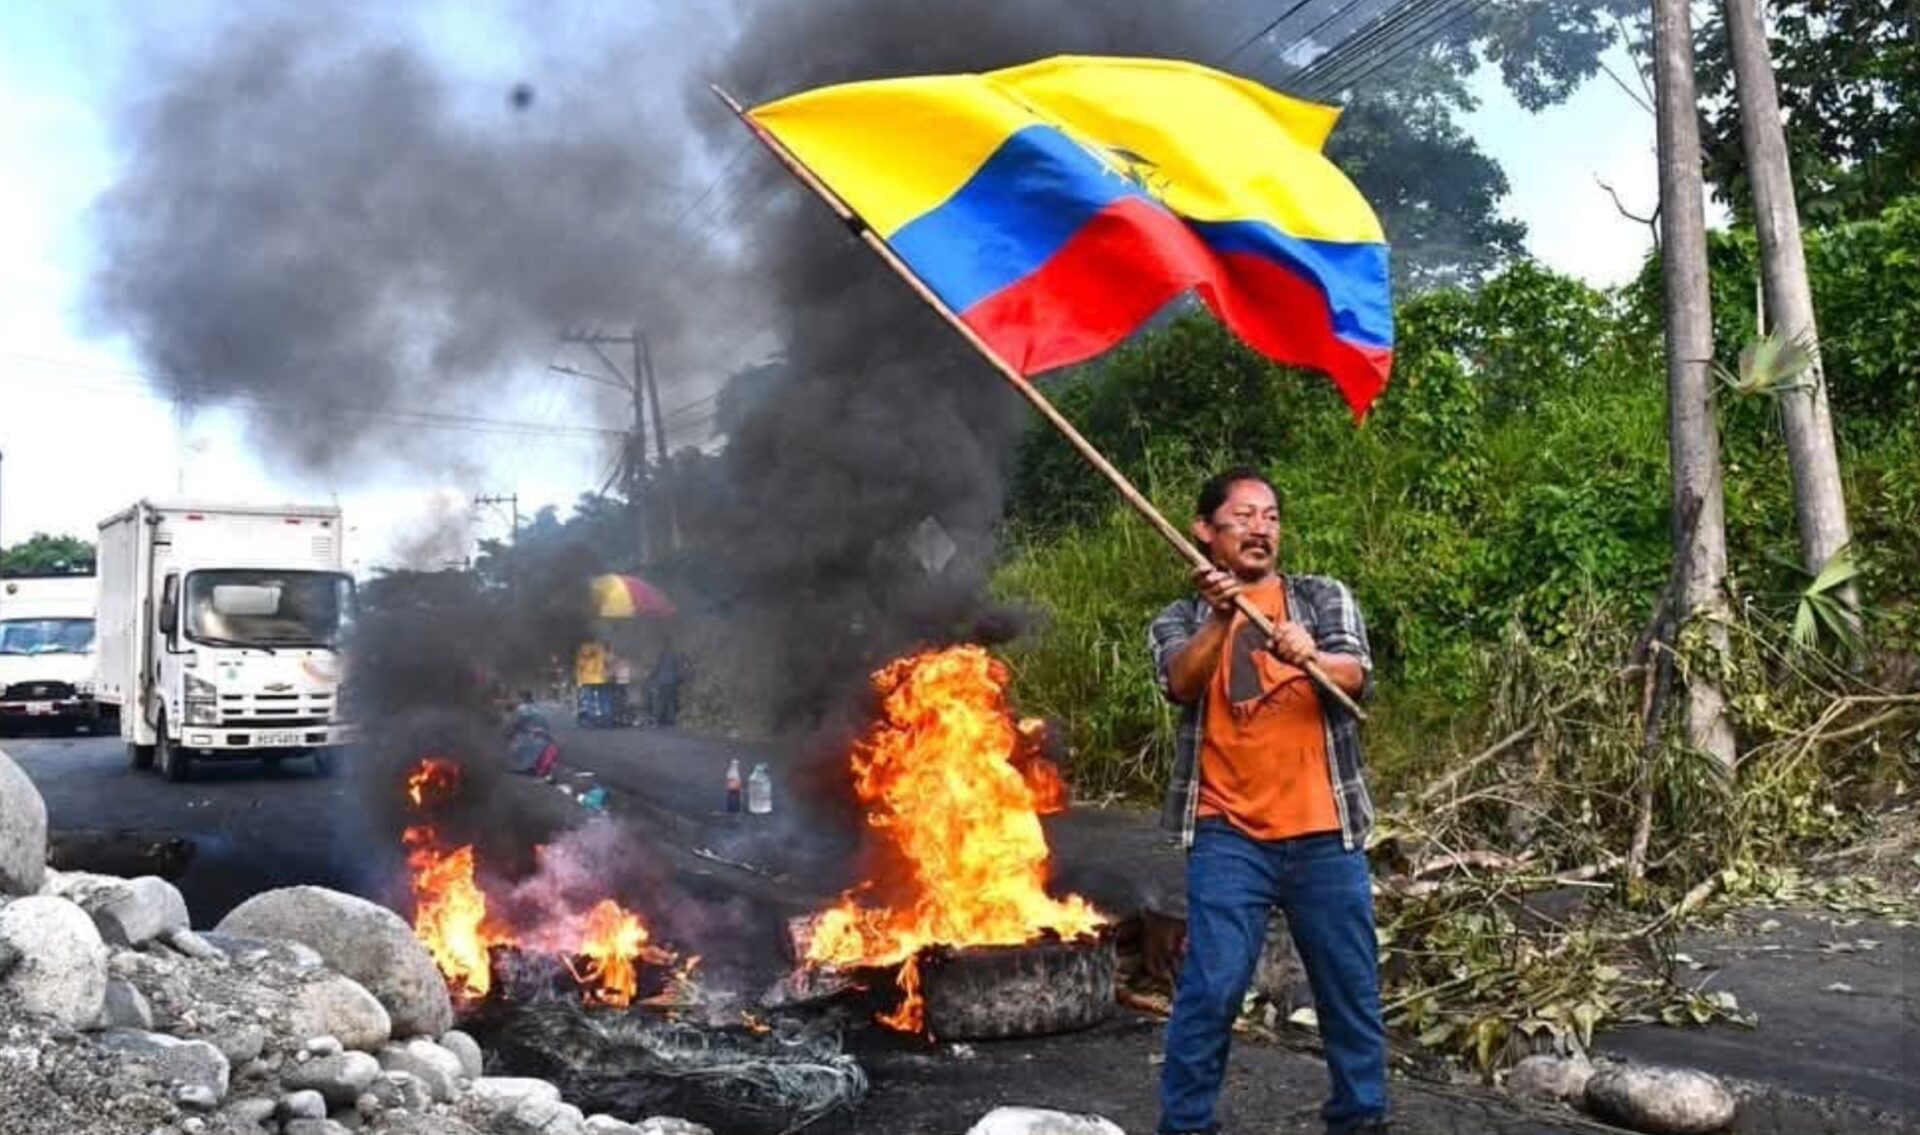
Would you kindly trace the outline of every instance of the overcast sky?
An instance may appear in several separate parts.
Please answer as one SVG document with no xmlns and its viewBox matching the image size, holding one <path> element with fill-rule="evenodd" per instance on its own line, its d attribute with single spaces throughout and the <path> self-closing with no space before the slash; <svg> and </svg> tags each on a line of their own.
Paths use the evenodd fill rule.
<svg viewBox="0 0 1920 1135">
<path fill-rule="evenodd" d="M 350 555 L 357 571 L 395 562 L 422 528 L 449 523 L 465 539 L 506 533 L 505 512 L 470 507 L 474 494 L 519 492 L 524 514 L 599 487 L 613 455 L 610 440 L 566 427 L 599 426 L 609 409 L 588 383 L 543 370 L 501 376 L 490 404 L 458 407 L 463 415 L 564 431 L 530 436 L 471 423 L 440 425 L 464 449 L 464 473 L 427 474 L 401 463 L 365 464 L 326 478 L 298 474 L 250 449 L 251 439 L 228 410 L 181 412 L 154 393 L 127 345 L 111 328 L 90 327 L 83 305 L 91 249 L 90 204 L 111 182 L 119 161 L 113 134 L 114 94 L 143 25 L 118 4 L 0 4 L 0 211 L 0 542 L 15 543 L 37 530 L 91 536 L 98 519 L 142 496 L 254 501 L 337 501 L 348 513 Z M 1491 75 L 1476 81 L 1485 103 L 1467 124 L 1513 182 L 1508 211 L 1529 225 L 1531 252 L 1549 266 L 1599 284 L 1617 284 L 1637 271 L 1649 244 L 1645 227 L 1623 218 L 1595 179 L 1610 183 L 1633 212 L 1649 214 L 1656 194 L 1652 116 L 1613 81 L 1600 76 L 1565 105 L 1534 116 L 1517 108 Z M 433 19 L 456 64 L 482 75 L 500 69 L 502 48 L 465 6 L 446 6 Z M 688 406 L 676 444 L 699 442 L 705 434 L 697 399 L 668 393 L 666 409 Z M 737 363 L 739 343 L 715 344 L 717 372 Z M 555 359 L 586 370 L 592 361 L 567 354 L 556 341 Z M 1637 80 L 1620 52 L 1610 62 L 1629 85 Z M 168 6 L 174 18 L 206 6 Z"/>
</svg>

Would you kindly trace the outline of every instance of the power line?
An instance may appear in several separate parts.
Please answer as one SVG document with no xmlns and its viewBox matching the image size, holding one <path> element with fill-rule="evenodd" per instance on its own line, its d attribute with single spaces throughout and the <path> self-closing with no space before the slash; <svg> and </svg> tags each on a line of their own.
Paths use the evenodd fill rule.
<svg viewBox="0 0 1920 1135">
<path fill-rule="evenodd" d="M 1287 44 L 1274 52 L 1266 63 L 1249 69 L 1248 74 L 1265 82 L 1265 73 L 1276 64 L 1285 62 L 1287 56 L 1303 45 L 1317 41 L 1319 34 L 1363 7 L 1369 0 L 1347 0 L 1347 2 L 1336 7 L 1311 27 L 1300 34 L 1291 38 Z"/>
<path fill-rule="evenodd" d="M 1302 68 L 1293 78 L 1295 83 L 1315 89 L 1329 89 L 1330 77 L 1375 54 L 1381 47 L 1405 28 L 1461 2 L 1461 0 L 1407 0 L 1378 14 L 1363 28 Z"/>
<path fill-rule="evenodd" d="M 1375 55 L 1376 62 L 1354 64 L 1337 77 L 1327 81 L 1322 90 L 1356 87 L 1415 53 L 1426 50 L 1438 43 L 1443 33 L 1472 19 L 1489 4 L 1492 0 L 1468 0 L 1464 5 L 1455 4 L 1456 11 L 1450 16 L 1436 14 L 1420 29 L 1410 30 Z"/>
<path fill-rule="evenodd" d="M 1242 41 L 1220 58 L 1216 66 L 1224 68 L 1249 47 L 1272 33 L 1282 24 L 1306 7 L 1313 0 L 1299 0 L 1252 35 Z"/>
<path fill-rule="evenodd" d="M 1322 94 L 1352 88 L 1354 77 L 1364 72 L 1371 73 L 1380 61 L 1399 57 L 1407 47 L 1424 48 L 1437 41 L 1435 37 L 1459 19 L 1470 0 L 1415 0 L 1391 16 L 1370 27 L 1364 39 L 1341 47 L 1317 60 L 1302 73 L 1300 80 L 1310 89 Z"/>
<path fill-rule="evenodd" d="M 0 380 L 65 390 L 80 390 L 109 395 L 149 398 L 183 408 L 206 404 L 221 406 L 233 405 L 344 417 L 367 418 L 420 426 L 519 436 L 551 436 L 598 439 L 619 434 L 618 430 L 569 424 L 545 426 L 525 420 L 503 419 L 403 408 L 366 408 L 335 405 L 315 405 L 264 396 L 250 391 L 217 391 L 203 402 L 190 396 L 191 388 L 200 385 L 190 380 L 167 382 L 137 372 L 41 358 L 41 363 L 89 376 L 83 379 L 51 383 L 34 383 L 19 375 L 0 375 Z M 139 381 L 104 378 L 109 374 L 127 375 Z M 20 352 L 0 352 L 18 357 L 33 358 Z"/>
</svg>

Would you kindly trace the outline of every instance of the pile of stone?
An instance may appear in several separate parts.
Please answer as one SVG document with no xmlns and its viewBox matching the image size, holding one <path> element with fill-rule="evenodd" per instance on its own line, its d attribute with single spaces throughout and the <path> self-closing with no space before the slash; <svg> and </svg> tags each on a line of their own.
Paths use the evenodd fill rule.
<svg viewBox="0 0 1920 1135">
<path fill-rule="evenodd" d="M 10 1135 L 260 1135 L 346 1135 L 705 1135 L 704 1127 L 658 1117 L 634 1125 L 605 1115 L 585 1116 L 545 1080 L 487 1075 L 481 1047 L 455 1028 L 449 995 L 431 958 L 399 916 L 364 899 L 312 886 L 258 894 L 205 933 L 193 930 L 180 892 L 159 877 L 124 878 L 47 870 L 45 805 L 25 774 L 0 752 L 0 1084 L 0 1131 Z"/>
<path fill-rule="evenodd" d="M 1615 1126 L 1649 1135 L 1710 1135 L 1732 1128 L 1739 1106 L 1732 1090 L 1716 1077 L 1695 1069 L 1610 1062 L 1591 1063 L 1583 1057 L 1563 1057 L 1541 1053 L 1521 1060 L 1508 1075 L 1507 1087 L 1522 1097 L 1561 1103 L 1581 1109 Z"/>
</svg>

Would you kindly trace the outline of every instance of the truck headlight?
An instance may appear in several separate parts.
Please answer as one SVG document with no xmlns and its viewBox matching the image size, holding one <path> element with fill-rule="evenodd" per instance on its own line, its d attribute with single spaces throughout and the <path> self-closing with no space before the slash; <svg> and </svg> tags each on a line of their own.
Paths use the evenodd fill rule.
<svg viewBox="0 0 1920 1135">
<path fill-rule="evenodd" d="M 219 719 L 216 688 L 213 683 L 189 673 L 185 676 L 184 691 L 185 723 L 191 725 L 218 725 Z"/>
</svg>

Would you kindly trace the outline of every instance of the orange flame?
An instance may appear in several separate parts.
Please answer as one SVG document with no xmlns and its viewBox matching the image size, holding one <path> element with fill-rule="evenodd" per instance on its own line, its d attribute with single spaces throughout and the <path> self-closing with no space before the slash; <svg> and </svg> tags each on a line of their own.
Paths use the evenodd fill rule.
<svg viewBox="0 0 1920 1135">
<path fill-rule="evenodd" d="M 589 1000 L 620 1007 L 630 1005 L 638 990 L 638 971 L 635 961 L 646 953 L 649 934 L 639 918 L 610 898 L 599 902 L 589 912 L 580 933 L 581 943 L 576 953 L 587 960 L 583 969 L 575 969 L 570 959 L 568 965 L 576 980 L 587 989 Z"/>
<path fill-rule="evenodd" d="M 413 873 L 412 890 L 416 905 L 414 931 L 430 951 L 456 998 L 483 998 L 492 987 L 488 950 L 491 945 L 512 943 L 513 937 L 487 925 L 487 900 L 474 880 L 474 850 L 469 844 L 449 852 L 440 848 L 436 831 L 429 825 L 406 828 L 402 839 L 409 849 L 408 864 Z"/>
<path fill-rule="evenodd" d="M 427 757 L 406 778 L 406 793 L 410 802 L 417 808 L 436 805 L 449 799 L 458 785 L 460 770 L 456 763 L 439 757 Z"/>
<path fill-rule="evenodd" d="M 1051 763 L 1036 756 L 1038 723 L 1016 724 L 1006 703 L 1007 670 L 981 647 L 959 646 L 897 660 L 873 675 L 873 685 L 882 698 L 881 717 L 854 750 L 852 763 L 856 792 L 868 811 L 868 820 L 899 870 L 884 889 L 897 901 L 870 906 L 859 899 L 867 887 L 847 894 L 815 922 L 804 954 L 815 965 L 898 965 L 903 1004 L 881 1023 L 916 1032 L 924 1025 L 916 954 L 930 945 L 1017 945 L 1051 931 L 1066 939 L 1093 933 L 1108 920 L 1080 895 L 1055 899 L 1046 892 L 1049 852 L 1038 816 L 1065 804 L 1065 786 Z"/>
<path fill-rule="evenodd" d="M 414 931 L 430 952 L 455 998 L 464 1001 L 486 997 L 491 988 L 490 948 L 499 945 L 541 950 L 558 955 L 579 984 L 586 1002 L 625 1008 L 638 994 L 640 964 L 671 965 L 676 954 L 652 943 L 642 918 L 611 899 L 602 899 L 582 916 L 569 906 L 550 913 L 541 925 L 518 932 L 490 917 L 487 896 L 476 880 L 476 859 L 472 844 L 447 849 L 433 825 L 421 824 L 404 829 L 415 908 Z M 406 796 L 415 807 L 430 807 L 450 799 L 459 784 L 460 766 L 439 757 L 425 758 L 406 779 Z M 684 983 L 698 958 L 676 971 L 673 981 Z"/>
</svg>

